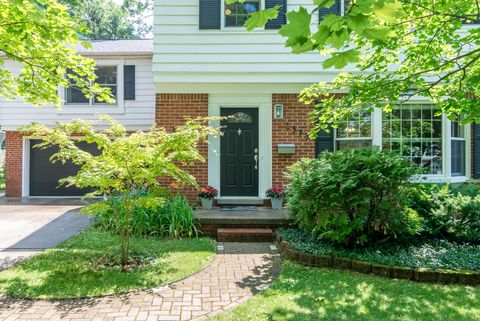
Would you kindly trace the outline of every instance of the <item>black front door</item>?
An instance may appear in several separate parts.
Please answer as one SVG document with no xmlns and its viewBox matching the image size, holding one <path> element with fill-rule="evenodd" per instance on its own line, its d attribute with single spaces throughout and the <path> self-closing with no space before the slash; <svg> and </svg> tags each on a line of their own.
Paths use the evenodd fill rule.
<svg viewBox="0 0 480 321">
<path fill-rule="evenodd" d="M 228 117 L 228 119 L 222 121 L 222 125 L 224 134 L 221 138 L 221 190 L 220 192 L 222 196 L 258 196 L 258 174 L 259 170 L 258 139 L 258 109 L 254 108 L 225 108 L 221 110 L 221 117 Z"/>
</svg>

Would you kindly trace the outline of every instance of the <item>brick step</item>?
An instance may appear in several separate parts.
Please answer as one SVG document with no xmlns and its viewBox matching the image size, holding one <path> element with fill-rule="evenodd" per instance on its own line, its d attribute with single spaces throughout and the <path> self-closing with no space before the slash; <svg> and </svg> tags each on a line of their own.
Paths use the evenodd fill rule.
<svg viewBox="0 0 480 321">
<path fill-rule="evenodd" d="M 222 242 L 272 242 L 274 238 L 274 234 L 272 229 L 260 228 L 218 228 L 217 233 L 217 241 Z"/>
</svg>

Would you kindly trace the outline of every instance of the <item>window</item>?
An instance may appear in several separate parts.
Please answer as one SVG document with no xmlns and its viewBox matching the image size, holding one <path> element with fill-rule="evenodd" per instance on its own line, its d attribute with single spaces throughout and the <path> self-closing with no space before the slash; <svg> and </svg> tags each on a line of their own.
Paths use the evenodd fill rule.
<svg viewBox="0 0 480 321">
<path fill-rule="evenodd" d="M 359 112 L 356 116 L 352 117 L 345 122 L 339 123 L 337 128 L 335 138 L 336 150 L 347 148 L 371 147 L 372 143 L 371 132 L 372 125 L 371 124 L 371 112 Z"/>
<path fill-rule="evenodd" d="M 461 118 L 457 116 L 457 120 L 451 121 L 451 176 L 465 176 L 465 127 L 460 124 Z"/>
<path fill-rule="evenodd" d="M 247 113 L 241 112 L 237 112 L 228 117 L 228 123 L 251 123 L 253 122 L 252 117 Z"/>
<path fill-rule="evenodd" d="M 261 9 L 260 0 L 247 0 L 242 3 L 238 1 L 230 4 L 225 3 L 225 27 L 243 27 L 245 22 L 250 16 L 251 13 L 259 11 Z"/>
<path fill-rule="evenodd" d="M 403 105 L 396 108 L 390 113 L 383 113 L 382 125 L 383 149 L 397 152 L 407 159 L 417 164 L 421 167 L 425 169 L 425 174 L 442 174 L 443 170 L 442 163 L 442 120 L 441 116 L 437 111 L 435 105 L 429 104 L 413 104 L 411 105 Z"/>
<path fill-rule="evenodd" d="M 95 71 L 97 78 L 96 82 L 102 87 L 107 87 L 111 89 L 111 93 L 116 100 L 117 98 L 117 66 L 98 66 Z M 80 89 L 77 86 L 73 85 L 70 87 L 65 89 L 65 100 L 67 104 L 84 104 L 88 105 L 99 104 L 105 104 L 105 102 L 98 101 L 96 97 L 90 99 L 86 97 Z"/>
</svg>

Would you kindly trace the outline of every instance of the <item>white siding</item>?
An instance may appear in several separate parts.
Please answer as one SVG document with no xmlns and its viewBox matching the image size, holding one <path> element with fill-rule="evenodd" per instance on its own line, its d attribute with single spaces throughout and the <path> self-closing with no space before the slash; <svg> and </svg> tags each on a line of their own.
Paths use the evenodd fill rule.
<svg viewBox="0 0 480 321">
<path fill-rule="evenodd" d="M 2 130 L 16 130 L 19 126 L 29 124 L 34 121 L 48 125 L 52 125 L 54 121 L 70 121 L 75 118 L 94 120 L 98 119 L 98 114 L 109 114 L 118 121 L 126 126 L 128 130 L 147 129 L 155 122 L 155 87 L 153 81 L 151 57 L 132 57 L 128 58 L 110 57 L 108 60 L 97 58 L 97 64 L 117 64 L 120 66 L 118 83 L 119 87 L 119 98 L 118 105 L 114 106 L 71 106 L 67 105 L 60 109 L 56 109 L 50 105 L 39 107 L 35 107 L 18 100 L 14 101 L 9 101 L 0 96 L 0 125 Z M 133 101 L 123 101 L 123 71 L 122 65 L 136 65 L 136 99 Z M 19 71 L 20 65 L 8 60 L 5 67 L 15 72 Z M 62 89 L 58 91 L 62 95 Z"/>
<path fill-rule="evenodd" d="M 199 0 L 156 0 L 154 11 L 154 79 L 157 86 L 157 91 L 168 92 L 186 92 L 191 88 L 191 84 L 225 84 L 229 83 L 244 84 L 248 83 L 267 84 L 304 84 L 332 78 L 338 71 L 324 71 L 321 66 L 321 62 L 324 58 L 317 53 L 293 54 L 284 45 L 285 39 L 278 34 L 278 30 L 256 30 L 250 33 L 240 28 L 236 29 L 226 28 L 219 30 L 199 30 Z M 313 9 L 311 0 L 288 0 L 288 10 L 298 9 L 300 4 L 309 10 Z M 318 15 L 313 15 L 312 30 L 315 30 L 318 20 Z"/>
</svg>

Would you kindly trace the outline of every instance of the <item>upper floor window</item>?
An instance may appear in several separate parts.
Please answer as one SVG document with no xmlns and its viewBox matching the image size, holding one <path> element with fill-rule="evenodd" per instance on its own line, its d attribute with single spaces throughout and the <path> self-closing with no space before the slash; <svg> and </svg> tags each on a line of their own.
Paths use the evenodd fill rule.
<svg viewBox="0 0 480 321">
<path fill-rule="evenodd" d="M 252 13 L 256 12 L 261 10 L 261 5 L 260 0 L 247 0 L 242 3 L 238 1 L 230 4 L 225 3 L 225 27 L 243 27 L 245 23 Z"/>
<path fill-rule="evenodd" d="M 110 88 L 112 96 L 117 100 L 117 90 L 118 86 L 117 79 L 117 66 L 97 66 L 95 73 L 97 77 L 96 82 L 102 87 L 106 87 Z M 65 89 L 65 100 L 67 104 L 83 104 L 88 105 L 101 104 L 105 104 L 105 102 L 98 101 L 97 97 L 90 98 L 86 98 L 84 94 L 77 86 L 73 85 Z"/>
</svg>

